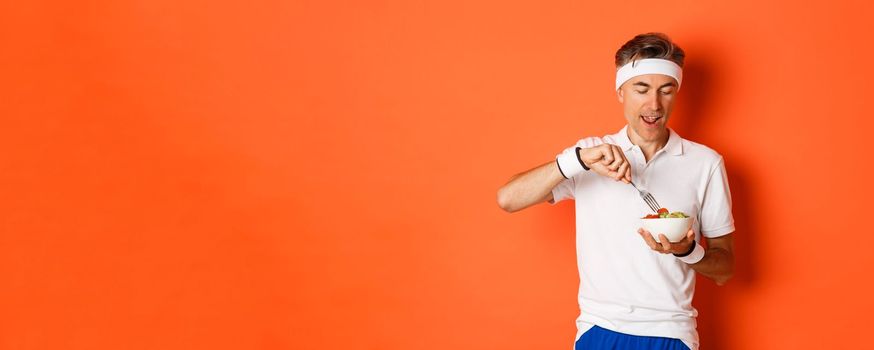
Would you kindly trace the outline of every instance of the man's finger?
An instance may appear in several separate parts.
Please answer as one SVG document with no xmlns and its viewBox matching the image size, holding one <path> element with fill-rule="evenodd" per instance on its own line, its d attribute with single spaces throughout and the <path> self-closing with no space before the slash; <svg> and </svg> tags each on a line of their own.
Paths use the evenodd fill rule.
<svg viewBox="0 0 874 350">
<path fill-rule="evenodd" d="M 627 162 L 621 150 L 618 146 L 612 145 L 610 148 L 613 154 L 614 158 L 613 162 L 607 167 L 611 170 L 617 171 L 623 163 Z"/>
<path fill-rule="evenodd" d="M 625 178 L 627 171 L 630 166 L 628 162 L 624 162 L 619 168 L 617 171 L 616 178 L 615 178 L 617 181 L 622 180 Z"/>
<path fill-rule="evenodd" d="M 614 159 L 614 154 L 608 144 L 607 146 L 599 148 L 603 156 L 601 162 L 606 165 L 613 163 Z"/>
<path fill-rule="evenodd" d="M 659 234 L 660 243 L 662 248 L 667 252 L 670 252 L 671 248 L 671 244 L 668 239 L 664 234 Z"/>
<path fill-rule="evenodd" d="M 647 245 L 653 250 L 657 250 L 657 244 L 650 234 L 647 230 L 640 228 L 638 232 L 644 240 Z"/>
</svg>

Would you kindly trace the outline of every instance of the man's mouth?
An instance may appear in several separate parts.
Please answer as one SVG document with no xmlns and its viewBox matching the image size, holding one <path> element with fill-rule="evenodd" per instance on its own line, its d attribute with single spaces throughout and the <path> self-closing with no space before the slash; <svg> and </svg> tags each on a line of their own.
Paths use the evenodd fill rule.
<svg viewBox="0 0 874 350">
<path fill-rule="evenodd" d="M 641 119 L 645 122 L 643 123 L 653 126 L 657 125 L 657 123 L 662 117 L 661 115 L 657 115 L 649 116 L 641 115 Z"/>
</svg>

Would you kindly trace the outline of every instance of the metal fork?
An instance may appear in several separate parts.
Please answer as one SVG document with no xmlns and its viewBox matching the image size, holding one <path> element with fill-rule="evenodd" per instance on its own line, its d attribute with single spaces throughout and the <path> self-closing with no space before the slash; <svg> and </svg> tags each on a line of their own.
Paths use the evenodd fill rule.
<svg viewBox="0 0 874 350">
<path fill-rule="evenodd" d="M 661 207 L 656 201 L 652 195 L 647 191 L 639 189 L 633 182 L 630 182 L 634 188 L 638 190 L 639 194 L 641 197 L 646 203 L 654 212 L 658 212 L 658 211 Z"/>
</svg>

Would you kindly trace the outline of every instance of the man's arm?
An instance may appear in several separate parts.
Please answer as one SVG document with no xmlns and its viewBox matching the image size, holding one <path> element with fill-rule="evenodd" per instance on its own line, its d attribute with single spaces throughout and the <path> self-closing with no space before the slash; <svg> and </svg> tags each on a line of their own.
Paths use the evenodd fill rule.
<svg viewBox="0 0 874 350">
<path fill-rule="evenodd" d="M 551 190 L 565 179 L 560 170 L 556 161 L 550 161 L 528 171 L 515 175 L 503 186 L 498 191 L 497 200 L 500 207 L 509 212 L 515 212 L 536 204 L 553 199 Z M 631 181 L 631 171 L 630 164 L 619 147 L 611 144 L 602 144 L 589 148 L 578 149 L 579 154 L 577 156 L 585 165 L 598 174 L 612 178 L 617 181 L 623 181 L 627 183 Z"/>
<path fill-rule="evenodd" d="M 499 189 L 497 196 L 499 206 L 504 210 L 508 212 L 515 212 L 536 204 L 552 199 L 552 189 L 565 179 L 561 174 L 555 161 L 551 161 L 537 167 L 513 176 L 507 183 Z"/>
<path fill-rule="evenodd" d="M 734 267 L 733 244 L 733 234 L 728 234 L 714 238 L 705 238 L 707 246 L 706 252 L 703 259 L 694 264 L 690 265 L 697 272 L 715 281 L 717 285 L 723 286 L 733 275 Z"/>
</svg>

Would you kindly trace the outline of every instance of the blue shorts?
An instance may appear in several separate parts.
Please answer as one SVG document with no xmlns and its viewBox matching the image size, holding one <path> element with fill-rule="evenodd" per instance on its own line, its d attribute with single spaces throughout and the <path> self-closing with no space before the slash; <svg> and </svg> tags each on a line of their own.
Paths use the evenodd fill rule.
<svg viewBox="0 0 874 350">
<path fill-rule="evenodd" d="M 680 339 L 660 337 L 630 335 L 609 330 L 597 326 L 593 326 L 578 339 L 575 345 L 575 350 L 690 350 Z"/>
</svg>

